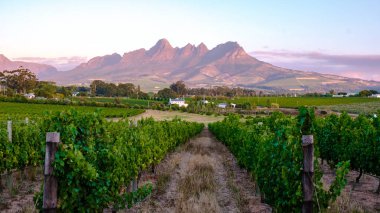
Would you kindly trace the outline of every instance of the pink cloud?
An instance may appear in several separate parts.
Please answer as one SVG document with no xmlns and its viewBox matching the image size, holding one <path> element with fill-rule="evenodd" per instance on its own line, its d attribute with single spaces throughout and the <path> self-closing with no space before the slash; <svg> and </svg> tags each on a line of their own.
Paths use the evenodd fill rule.
<svg viewBox="0 0 380 213">
<path fill-rule="evenodd" d="M 250 54 L 260 60 L 268 62 L 281 67 L 306 71 L 313 71 L 328 74 L 332 74 L 361 79 L 380 81 L 380 55 L 334 55 L 315 52 L 309 52 L 303 53 L 284 51 L 275 52 L 271 51 L 259 51 L 250 53 Z"/>
</svg>

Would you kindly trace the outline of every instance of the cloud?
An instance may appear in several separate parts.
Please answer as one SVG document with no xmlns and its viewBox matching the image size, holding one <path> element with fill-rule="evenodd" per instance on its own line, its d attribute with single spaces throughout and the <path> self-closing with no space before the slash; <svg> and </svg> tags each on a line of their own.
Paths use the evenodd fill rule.
<svg viewBox="0 0 380 213">
<path fill-rule="evenodd" d="M 31 62 L 45 64 L 51 65 L 55 67 L 60 71 L 66 71 L 72 69 L 82 63 L 86 62 L 88 58 L 84 57 L 75 56 L 73 57 L 61 57 L 53 58 L 33 57 L 24 57 L 14 58 L 11 60 L 20 61 Z"/>
<path fill-rule="evenodd" d="M 373 80 L 380 81 L 380 55 L 335 55 L 316 52 L 308 52 L 304 53 L 285 51 L 258 51 L 249 53 L 260 60 L 268 62 L 281 67 L 306 71 L 313 71 L 328 74 L 332 74 L 355 78 L 359 78 L 367 80 Z"/>
</svg>

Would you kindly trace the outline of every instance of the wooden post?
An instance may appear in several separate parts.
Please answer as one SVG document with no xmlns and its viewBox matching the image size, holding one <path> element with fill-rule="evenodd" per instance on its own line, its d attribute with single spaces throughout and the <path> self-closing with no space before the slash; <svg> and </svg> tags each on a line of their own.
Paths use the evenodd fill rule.
<svg viewBox="0 0 380 213">
<path fill-rule="evenodd" d="M 302 179 L 303 191 L 304 199 L 302 208 L 302 212 L 305 213 L 309 213 L 313 212 L 313 196 L 314 188 L 313 184 L 314 166 L 314 154 L 313 139 L 313 135 L 303 135 L 302 138 L 302 145 L 304 158 L 303 161 L 303 170 Z"/>
<path fill-rule="evenodd" d="M 57 208 L 57 195 L 58 183 L 57 179 L 53 175 L 53 169 L 52 164 L 55 158 L 55 154 L 57 150 L 59 142 L 60 142 L 60 133 L 54 132 L 48 132 L 46 135 L 46 149 L 44 169 L 44 182 L 43 205 L 43 211 L 46 212 L 56 212 Z"/>
<path fill-rule="evenodd" d="M 9 120 L 7 122 L 7 127 L 8 137 L 8 141 L 11 142 L 12 142 L 12 122 L 13 121 Z"/>
</svg>

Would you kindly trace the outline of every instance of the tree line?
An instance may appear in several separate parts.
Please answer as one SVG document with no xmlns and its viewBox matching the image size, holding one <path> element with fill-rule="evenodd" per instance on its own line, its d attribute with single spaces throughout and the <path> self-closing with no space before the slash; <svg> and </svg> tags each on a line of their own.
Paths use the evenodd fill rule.
<svg viewBox="0 0 380 213">
<path fill-rule="evenodd" d="M 57 86 L 55 82 L 41 81 L 38 80 L 35 74 L 26 68 L 21 67 L 17 69 L 9 71 L 7 70 L 0 72 L 0 91 L 3 95 L 12 96 L 16 94 L 24 94 L 30 92 L 34 92 L 36 96 L 48 98 L 62 98 L 71 96 L 75 92 L 80 96 L 94 96 L 117 97 L 127 97 L 139 99 L 148 99 L 152 98 L 161 99 L 166 99 L 187 96 L 206 96 L 210 97 L 221 96 L 227 97 L 246 96 L 292 96 L 292 94 L 271 94 L 251 89 L 236 87 L 238 88 L 232 88 L 225 86 L 216 86 L 208 88 L 189 88 L 186 86 L 184 81 L 178 81 L 172 84 L 167 88 L 160 90 L 155 94 L 142 92 L 139 85 L 131 83 L 121 83 L 117 84 L 113 83 L 109 83 L 99 80 L 94 80 L 90 85 L 90 87 L 80 86 L 82 87 L 72 86 Z M 303 96 L 318 97 L 330 97 L 334 94 L 348 94 L 343 92 L 337 93 L 333 90 L 332 90 L 325 94 L 317 93 L 311 93 L 303 94 Z M 370 96 L 373 94 L 378 94 L 378 91 L 374 90 L 362 90 L 355 96 L 366 97 Z M 8 89 L 4 90 L 4 85 Z"/>
<path fill-rule="evenodd" d="M 45 81 L 39 81 L 36 76 L 33 72 L 26 68 L 21 67 L 17 69 L 9 71 L 7 70 L 0 72 L 0 82 L 2 95 L 11 96 L 11 97 L 18 94 L 24 94 L 33 92 L 36 96 L 48 98 L 62 98 L 71 96 L 73 92 L 78 91 L 86 91 L 86 88 L 82 87 L 68 86 L 56 86 L 55 82 Z M 5 87 L 7 89 L 2 89 Z"/>
</svg>

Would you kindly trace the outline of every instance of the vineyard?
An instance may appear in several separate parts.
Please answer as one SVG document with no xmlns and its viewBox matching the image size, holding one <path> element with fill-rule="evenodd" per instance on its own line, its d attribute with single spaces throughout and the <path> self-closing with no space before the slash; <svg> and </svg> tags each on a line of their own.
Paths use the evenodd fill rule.
<svg viewBox="0 0 380 213">
<path fill-rule="evenodd" d="M 342 161 L 350 161 L 351 168 L 360 171 L 360 173 L 355 182 L 359 182 L 363 172 L 380 177 L 380 121 L 377 116 L 370 118 L 360 115 L 357 118 L 353 119 L 346 113 L 344 113 L 339 116 L 335 115 L 331 115 L 323 119 L 318 119 L 316 122 L 315 132 L 318 139 L 319 150 L 321 159 L 326 161 L 331 164 L 335 164 Z M 380 193 L 380 184 L 376 192 Z"/>
<path fill-rule="evenodd" d="M 311 134 L 315 135 L 315 145 L 314 176 L 313 183 L 315 190 L 313 199 L 315 203 L 314 208 L 318 211 L 327 208 L 330 203 L 334 201 L 346 184 L 345 176 L 350 169 L 356 169 L 379 176 L 380 154 L 380 148 L 379 135 L 380 131 L 378 118 L 369 118 L 360 116 L 354 120 L 344 113 L 340 117 L 333 115 L 322 118 L 314 118 L 313 111 L 303 108 L 297 118 L 286 116 L 281 113 L 275 113 L 268 117 L 254 118 L 248 119 L 244 122 L 240 122 L 239 117 L 231 115 L 223 121 L 209 124 L 209 128 L 218 139 L 227 145 L 227 146 L 236 157 L 240 165 L 252 172 L 262 194 L 263 199 L 278 211 L 292 211 L 299 212 L 303 202 L 302 189 L 302 167 L 303 159 L 301 143 L 301 136 Z M 322 175 L 319 166 L 319 158 L 327 160 L 332 166 L 336 166 L 336 178 L 328 190 L 324 189 L 321 179 Z M 306 123 L 306 114 L 311 119 Z"/>
<path fill-rule="evenodd" d="M 23 117 L 23 120 L 27 116 L 36 116 L 40 117 L 46 112 L 58 112 L 69 109 L 74 109 L 81 112 L 94 112 L 100 110 L 100 113 L 106 117 L 127 117 L 137 115 L 145 111 L 142 109 L 119 108 L 111 107 L 82 106 L 68 106 L 64 105 L 42 104 L 15 103 L 11 102 L 0 102 L 0 120 L 11 118 L 19 118 Z"/>
<path fill-rule="evenodd" d="M 52 112 L 31 116 L 27 119 L 22 115 L 18 116 L 12 115 L 3 116 L 0 125 L 0 173 L 6 175 L 16 171 L 24 171 L 32 167 L 41 167 L 44 163 L 47 138 L 46 132 L 58 132 L 60 136 L 58 147 L 52 166 L 58 184 L 57 193 L 57 207 L 59 211 L 67 212 L 100 211 L 107 209 L 114 211 L 131 207 L 156 191 L 156 186 L 145 180 L 140 180 L 145 173 L 157 173 L 156 169 L 173 150 L 201 132 L 203 124 L 176 119 L 170 120 L 156 121 L 151 118 L 143 118 L 137 121 L 122 119 L 116 122 L 107 120 L 101 111 L 82 111 L 72 109 L 59 112 Z M 237 197 L 236 187 L 248 194 L 257 194 L 277 212 L 299 212 L 304 203 L 303 179 L 304 171 L 303 135 L 314 135 L 314 168 L 312 176 L 314 211 L 324 211 L 335 201 L 347 184 L 346 176 L 350 170 L 358 171 L 357 182 L 362 181 L 363 174 L 379 177 L 380 165 L 380 119 L 376 116 L 359 116 L 353 119 L 346 113 L 315 118 L 313 109 L 301 108 L 297 118 L 276 112 L 266 117 L 246 117 L 243 121 L 239 115 L 230 115 L 223 120 L 209 124 L 209 130 L 222 142 L 235 157 L 239 166 L 247 170 L 258 188 L 248 190 L 236 185 L 229 189 Z M 184 161 L 198 162 L 211 168 L 208 177 L 214 185 L 223 184 L 220 179 L 221 168 L 225 165 L 231 165 L 230 161 L 224 161 L 217 165 L 211 157 L 219 155 L 228 156 L 218 144 L 192 142 L 183 146 L 188 153 L 180 157 Z M 336 171 L 332 183 L 326 186 L 322 179 L 322 162 L 326 162 Z M 34 203 L 37 209 L 43 209 L 43 187 L 34 196 Z M 11 141 L 7 127 L 6 119 L 12 118 L 12 128 Z M 200 175 L 196 183 L 202 184 L 206 176 Z M 176 176 L 174 170 L 179 165 L 173 165 L 169 176 Z M 176 179 L 185 180 L 190 177 L 177 175 Z M 257 203 L 260 208 L 268 209 L 265 205 Z M 240 201 L 230 201 L 236 206 Z M 248 205 L 239 209 L 250 209 Z M 198 157 L 207 160 L 197 161 Z M 185 188 L 178 186 L 185 193 Z M 185 155 L 193 155 L 186 159 Z M 378 192 L 379 186 L 375 185 Z"/>
<path fill-rule="evenodd" d="M 59 132 L 61 141 L 54 159 L 54 175 L 58 181 L 58 208 L 63 211 L 97 211 L 107 208 L 119 209 L 131 205 L 151 192 L 151 186 L 147 185 L 137 189 L 139 175 L 143 171 L 153 169 L 164 158 L 166 154 L 180 144 L 184 143 L 203 129 L 203 124 L 194 123 L 178 120 L 156 122 L 152 119 L 144 119 L 135 123 L 127 120 L 116 122 L 109 122 L 105 120 L 104 116 L 96 112 L 89 112 L 85 113 L 72 110 L 50 114 L 38 120 L 33 120 L 27 124 L 21 122 L 13 126 L 12 137 L 12 142 L 8 141 L 8 133 L 1 127 L 0 134 L 1 143 L 0 152 L 1 161 L 0 168 L 1 173 L 17 169 L 22 170 L 28 166 L 42 165 L 45 154 L 45 137 L 47 132 Z M 34 197 L 38 207 L 42 209 L 42 191 Z"/>
<path fill-rule="evenodd" d="M 347 105 L 363 103 L 379 103 L 380 100 L 375 98 L 359 97 L 347 97 L 343 98 L 323 97 L 238 97 L 231 101 L 237 104 L 249 103 L 254 104 L 258 106 L 266 106 L 270 103 L 278 103 L 280 107 L 289 108 L 297 108 L 301 106 L 329 106 L 345 104 Z"/>
</svg>

